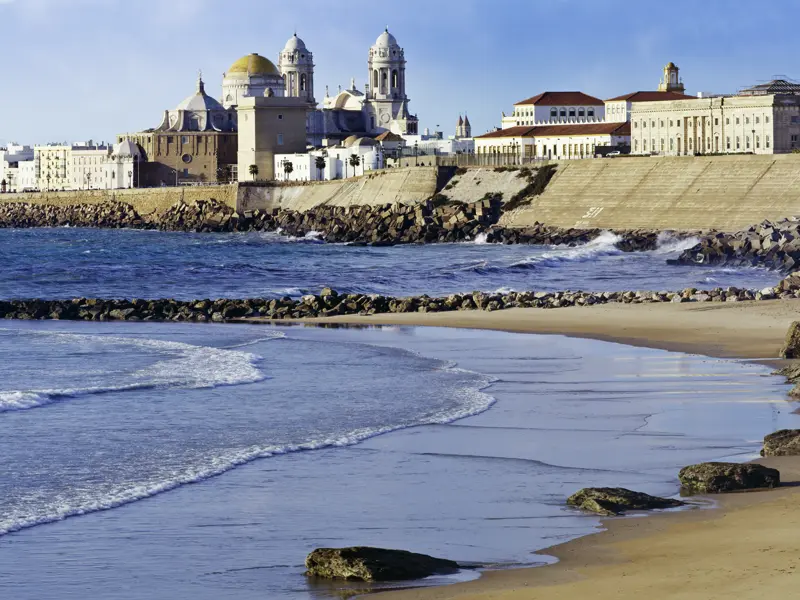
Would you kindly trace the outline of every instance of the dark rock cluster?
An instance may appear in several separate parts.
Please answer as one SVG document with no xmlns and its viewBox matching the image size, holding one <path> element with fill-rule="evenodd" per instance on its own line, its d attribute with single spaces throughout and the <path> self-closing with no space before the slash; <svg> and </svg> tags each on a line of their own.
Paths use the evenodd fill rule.
<svg viewBox="0 0 800 600">
<path fill-rule="evenodd" d="M 765 436 L 761 453 L 762 456 L 796 456 L 800 455 L 800 430 L 795 429 L 791 430 L 781 430 Z"/>
<path fill-rule="evenodd" d="M 0 228 L 60 227 L 64 226 L 108 228 L 150 228 L 130 204 L 118 202 L 87 203 L 78 205 L 58 205 L 17 202 L 0 202 Z"/>
<path fill-rule="evenodd" d="M 407 551 L 367 547 L 349 547 L 347 548 L 320 548 L 313 551 L 308 555 L 305 562 L 307 576 L 334 579 L 369 581 L 398 581 L 420 579 L 438 574 L 450 574 L 459 571 L 459 564 L 453 561 Z"/>
<path fill-rule="evenodd" d="M 737 266 L 763 266 L 774 269 L 789 272 L 800 269 L 800 218 L 794 217 L 774 222 L 765 221 L 758 225 L 754 225 L 743 231 L 732 233 L 714 232 L 704 235 L 696 246 L 684 251 L 678 258 L 671 262 L 679 264 L 723 264 Z"/>
<path fill-rule="evenodd" d="M 567 504 L 587 511 L 606 516 L 617 516 L 627 511 L 636 510 L 648 510 L 672 508 L 682 506 L 686 503 L 677 500 L 657 497 L 623 488 L 584 488 L 568 498 Z"/>
<path fill-rule="evenodd" d="M 772 488 L 780 486 L 780 475 L 777 470 L 757 464 L 749 463 L 743 464 L 719 462 L 710 462 L 684 467 L 679 474 L 679 479 L 684 491 L 691 494 L 700 493 L 722 493 L 750 489 Z"/>
<path fill-rule="evenodd" d="M 303 212 L 285 210 L 269 214 L 262 211 L 254 211 L 245 215 L 251 222 L 253 230 L 272 230 L 296 237 L 302 237 L 312 232 L 318 232 L 322 240 L 335 243 L 367 243 L 381 245 L 412 243 L 452 242 L 471 240 L 497 222 L 502 213 L 502 202 L 500 196 L 491 196 L 475 203 L 439 202 L 435 199 L 415 205 L 389 204 L 374 206 L 351 206 L 347 207 L 322 205 Z"/>
</svg>

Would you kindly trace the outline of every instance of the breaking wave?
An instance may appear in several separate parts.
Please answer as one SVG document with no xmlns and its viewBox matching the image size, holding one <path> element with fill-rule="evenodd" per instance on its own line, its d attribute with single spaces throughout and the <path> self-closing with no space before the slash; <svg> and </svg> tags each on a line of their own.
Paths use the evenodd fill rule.
<svg viewBox="0 0 800 600">
<path fill-rule="evenodd" d="M 237 385 L 256 382 L 267 378 L 256 365 L 261 360 L 260 356 L 245 352 L 162 340 L 96 335 L 86 335 L 57 332 L 25 332 L 29 336 L 48 336 L 51 343 L 82 344 L 90 343 L 125 347 L 153 353 L 161 358 L 149 367 L 122 374 L 113 385 L 91 385 L 56 389 L 0 390 L 0 413 L 32 409 L 68 399 L 111 392 L 148 389 L 180 388 L 195 389 Z M 273 339 L 282 336 L 277 333 L 266 336 L 263 340 Z"/>
</svg>

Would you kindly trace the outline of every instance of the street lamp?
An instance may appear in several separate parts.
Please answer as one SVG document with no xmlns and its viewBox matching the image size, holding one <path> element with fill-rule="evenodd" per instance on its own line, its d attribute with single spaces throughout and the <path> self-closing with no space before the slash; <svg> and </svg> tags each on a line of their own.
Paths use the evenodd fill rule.
<svg viewBox="0 0 800 600">
<path fill-rule="evenodd" d="M 754 128 L 752 131 L 752 142 L 753 146 L 752 147 L 754 155 L 756 153 L 756 149 L 755 136 L 756 131 Z"/>
<path fill-rule="evenodd" d="M 133 171 L 131 170 L 128 171 L 129 183 L 129 188 L 132 188 L 133 186 L 133 179 L 132 181 Z"/>
<path fill-rule="evenodd" d="M 418 141 L 415 141 L 414 147 L 415 165 L 416 166 L 418 166 Z"/>
</svg>

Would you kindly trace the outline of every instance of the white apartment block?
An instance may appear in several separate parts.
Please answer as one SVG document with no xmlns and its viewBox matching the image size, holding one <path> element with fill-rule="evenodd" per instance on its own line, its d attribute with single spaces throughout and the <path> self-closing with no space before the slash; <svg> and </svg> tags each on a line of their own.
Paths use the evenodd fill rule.
<svg viewBox="0 0 800 600">
<path fill-rule="evenodd" d="M 95 145 L 88 144 L 72 146 L 69 153 L 69 164 L 68 168 L 70 183 L 69 189 L 77 190 L 84 189 L 107 189 L 108 185 L 106 181 L 106 166 L 110 153 L 110 148 L 105 145 Z"/>
</svg>

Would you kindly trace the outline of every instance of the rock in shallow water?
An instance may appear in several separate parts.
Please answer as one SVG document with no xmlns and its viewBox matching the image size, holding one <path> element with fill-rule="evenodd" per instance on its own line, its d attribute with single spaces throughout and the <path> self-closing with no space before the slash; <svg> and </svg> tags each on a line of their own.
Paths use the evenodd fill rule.
<svg viewBox="0 0 800 600">
<path fill-rule="evenodd" d="M 773 488 L 780 485 L 780 475 L 777 470 L 756 464 L 745 464 L 714 462 L 709 462 L 684 467 L 679 474 L 680 481 L 685 491 L 691 493 L 722 493 L 740 490 L 767 488 Z"/>
<path fill-rule="evenodd" d="M 764 446 L 761 452 L 761 456 L 796 456 L 800 455 L 800 430 L 796 429 L 792 430 L 781 430 L 764 437 Z"/>
<path fill-rule="evenodd" d="M 395 581 L 421 579 L 432 575 L 453 573 L 459 571 L 459 566 L 456 562 L 401 550 L 396 550 L 366 547 L 350 547 L 348 548 L 319 548 L 310 553 L 306 559 L 306 575 L 325 578 L 370 581 Z"/>
<path fill-rule="evenodd" d="M 574 494 L 568 498 L 566 504 L 605 516 L 617 516 L 628 510 L 646 510 L 670 508 L 682 506 L 686 503 L 676 500 L 657 497 L 623 488 L 585 488 Z"/>
</svg>

